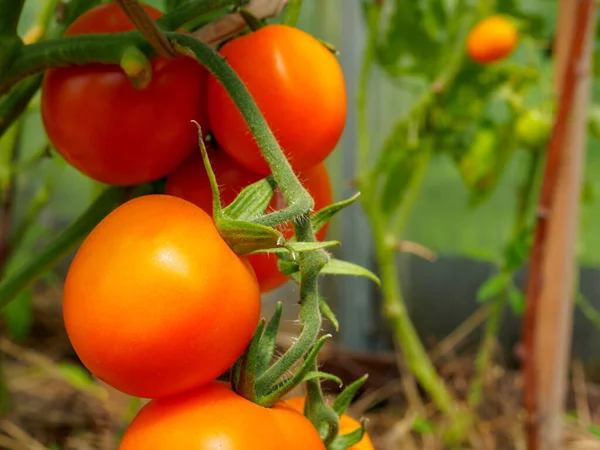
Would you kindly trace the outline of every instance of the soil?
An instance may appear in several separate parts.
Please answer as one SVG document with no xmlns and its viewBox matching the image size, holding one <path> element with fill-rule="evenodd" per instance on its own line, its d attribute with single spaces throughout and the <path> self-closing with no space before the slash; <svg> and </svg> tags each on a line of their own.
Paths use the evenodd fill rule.
<svg viewBox="0 0 600 450">
<path fill-rule="evenodd" d="M 28 339 L 17 343 L 10 341 L 2 329 L 0 339 L 3 374 L 9 392 L 0 392 L 0 404 L 9 399 L 8 411 L 0 419 L 0 449 L 15 450 L 63 449 L 68 450 L 116 450 L 119 437 L 141 404 L 135 400 L 123 395 L 92 379 L 81 366 L 69 343 L 61 320 L 60 292 L 38 288 L 33 328 Z M 445 425 L 442 417 L 429 402 L 395 355 L 362 354 L 345 351 L 333 344 L 325 347 L 321 358 L 323 370 L 337 375 L 347 383 L 369 372 L 369 380 L 348 412 L 353 416 L 367 418 L 367 428 L 376 448 L 382 450 L 445 449 L 435 432 Z M 519 373 L 505 369 L 499 360 L 485 374 L 477 421 L 466 445 L 458 448 L 483 450 L 510 449 L 520 450 L 526 448 L 523 428 L 525 415 L 522 408 L 522 380 Z M 563 448 L 567 450 L 600 449 L 600 439 L 592 432 L 600 429 L 600 388 L 586 381 L 582 366 L 574 363 L 566 410 L 574 412 L 566 419 Z M 438 369 L 457 397 L 464 401 L 468 396 L 470 381 L 475 373 L 473 355 L 455 355 L 450 352 L 435 361 Z M 292 336 L 282 335 L 280 346 L 284 349 Z"/>
</svg>

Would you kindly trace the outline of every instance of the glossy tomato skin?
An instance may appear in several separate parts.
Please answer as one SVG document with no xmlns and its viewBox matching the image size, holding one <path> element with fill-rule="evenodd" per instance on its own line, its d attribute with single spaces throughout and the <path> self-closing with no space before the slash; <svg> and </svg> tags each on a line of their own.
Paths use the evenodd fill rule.
<svg viewBox="0 0 600 450">
<path fill-rule="evenodd" d="M 212 196 L 209 181 L 200 154 L 194 153 L 182 165 L 167 178 L 166 189 L 167 194 L 180 197 L 193 203 L 212 215 Z M 260 180 L 263 176 L 253 173 L 238 163 L 221 150 L 215 150 L 209 149 L 211 164 L 220 188 L 222 206 L 227 206 L 247 186 Z M 247 256 L 257 277 L 262 292 L 268 292 L 284 284 L 289 279 L 278 270 L 278 258 L 273 254 L 266 253 Z M 332 203 L 332 190 L 328 172 L 324 164 L 320 164 L 299 174 L 300 179 L 315 201 L 315 211 Z M 270 210 L 279 210 L 286 206 L 281 191 L 277 190 L 269 207 Z M 288 239 L 293 235 L 293 229 L 290 225 L 279 228 Z M 316 235 L 319 240 L 324 240 L 329 226 L 325 225 Z"/>
<path fill-rule="evenodd" d="M 340 426 L 339 434 L 344 435 L 356 430 L 361 426 L 359 422 L 347 415 L 342 415 L 339 422 Z M 347 449 L 350 450 L 374 450 L 374 447 L 368 434 L 366 432 L 360 442 Z M 295 397 L 285 400 L 286 404 L 301 413 L 303 413 L 306 399 L 305 397 Z"/>
<path fill-rule="evenodd" d="M 164 177 L 182 162 L 197 146 L 197 129 L 189 122 L 196 119 L 207 131 L 208 123 L 206 112 L 205 95 L 207 72 L 201 65 L 189 58 L 170 60 L 158 57 L 152 60 L 152 80 L 147 88 L 137 91 L 118 65 L 89 64 L 48 70 L 43 80 L 41 105 L 43 122 L 49 139 L 63 157 L 79 171 L 98 181 L 115 185 L 135 185 Z M 108 3 L 90 9 L 75 21 L 65 34 L 70 35 L 129 31 L 135 28 L 115 3 Z M 162 15 L 159 11 L 146 5 L 146 9 L 154 19 Z"/>
<path fill-rule="evenodd" d="M 515 26 L 509 19 L 502 16 L 491 16 L 478 23 L 471 31 L 467 40 L 467 51 L 471 59 L 482 64 L 487 64 L 501 60 L 507 57 L 513 52 L 517 45 L 519 39 L 518 32 Z"/>
<path fill-rule="evenodd" d="M 312 36 L 298 29 L 281 25 L 270 25 L 225 44 L 219 51 L 246 85 L 295 170 L 300 171 L 313 167 L 324 160 L 334 149 L 341 136 L 346 118 L 347 105 L 344 80 L 340 66 L 334 55 Z M 270 171 L 252 135 L 237 108 L 221 84 L 214 77 L 209 76 L 207 97 L 209 121 L 217 142 L 237 161 L 254 172 L 267 175 Z"/>
<path fill-rule="evenodd" d="M 144 398 L 158 398 L 177 394 L 208 383 L 226 371 L 241 354 L 249 342 L 258 323 L 260 310 L 260 293 L 256 279 L 248 262 L 234 254 L 220 236 L 210 216 L 194 205 L 182 199 L 164 195 L 149 195 L 128 201 L 109 214 L 89 235 L 81 246 L 71 264 L 65 283 L 63 298 L 63 312 L 67 333 L 76 352 L 88 369 L 106 383 L 127 394 Z"/>
<path fill-rule="evenodd" d="M 128 428 L 120 445 L 119 450 L 291 450 L 325 450 L 325 447 L 311 423 L 305 417 L 283 403 L 269 409 L 256 405 L 233 392 L 226 383 L 214 382 L 198 390 L 173 398 L 152 401 L 143 408 Z"/>
</svg>

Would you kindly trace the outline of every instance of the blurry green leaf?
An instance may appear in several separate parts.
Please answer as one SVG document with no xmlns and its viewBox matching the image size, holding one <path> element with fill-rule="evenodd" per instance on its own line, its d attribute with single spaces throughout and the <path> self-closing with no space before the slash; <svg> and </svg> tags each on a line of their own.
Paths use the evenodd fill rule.
<svg viewBox="0 0 600 450">
<path fill-rule="evenodd" d="M 331 258 L 322 270 L 320 274 L 333 275 L 344 275 L 365 277 L 380 285 L 380 281 L 377 276 L 367 269 L 352 263 Z"/>
<path fill-rule="evenodd" d="M 514 272 L 523 266 L 528 259 L 533 240 L 533 229 L 529 228 L 522 231 L 515 239 L 506 246 L 504 253 L 504 269 L 509 272 Z"/>
<path fill-rule="evenodd" d="M 63 364 L 58 364 L 58 368 L 62 374 L 69 383 L 75 387 L 79 389 L 85 389 L 90 388 L 95 386 L 95 382 L 87 371 L 81 367 L 77 365 L 66 363 L 61 363 Z"/>
<path fill-rule="evenodd" d="M 33 318 L 33 310 L 32 295 L 30 290 L 25 290 L 18 294 L 15 298 L 12 303 L 8 304 L 1 312 L 3 321 L 11 338 L 18 341 L 27 337 L 31 329 Z"/>
<path fill-rule="evenodd" d="M 593 434 L 596 438 L 600 439 L 600 426 L 598 425 L 592 424 L 588 426 L 588 431 Z"/>
<path fill-rule="evenodd" d="M 510 281 L 510 276 L 503 272 L 501 272 L 489 278 L 482 284 L 478 290 L 477 294 L 477 298 L 478 302 L 484 302 L 497 296 L 505 289 Z"/>
<path fill-rule="evenodd" d="M 418 415 L 413 421 L 412 425 L 412 429 L 416 432 L 422 434 L 427 434 L 434 433 L 436 429 L 435 425 L 430 421 Z"/>
<path fill-rule="evenodd" d="M 511 286 L 508 293 L 508 303 L 510 308 L 514 315 L 521 317 L 525 309 L 525 302 L 526 304 L 524 293 L 515 286 Z"/>
<path fill-rule="evenodd" d="M 581 199 L 582 203 L 589 205 L 594 203 L 597 195 L 597 191 L 596 187 L 593 182 L 589 179 L 585 179 L 582 189 Z"/>
</svg>

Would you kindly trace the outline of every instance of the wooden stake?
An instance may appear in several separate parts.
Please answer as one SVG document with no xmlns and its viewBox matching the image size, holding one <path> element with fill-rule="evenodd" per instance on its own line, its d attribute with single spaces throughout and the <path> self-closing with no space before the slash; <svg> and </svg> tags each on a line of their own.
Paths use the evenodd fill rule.
<svg viewBox="0 0 600 450">
<path fill-rule="evenodd" d="M 575 250 L 585 154 L 590 71 L 595 18 L 595 0 L 561 0 L 559 6 L 559 24 L 556 43 L 555 83 L 558 95 L 558 113 L 549 146 L 538 212 L 538 218 L 527 283 L 527 307 L 524 321 L 525 371 L 525 405 L 530 415 L 527 433 L 529 450 L 557 450 L 561 448 L 563 406 L 565 394 L 571 342 L 574 285 L 576 272 Z"/>
</svg>

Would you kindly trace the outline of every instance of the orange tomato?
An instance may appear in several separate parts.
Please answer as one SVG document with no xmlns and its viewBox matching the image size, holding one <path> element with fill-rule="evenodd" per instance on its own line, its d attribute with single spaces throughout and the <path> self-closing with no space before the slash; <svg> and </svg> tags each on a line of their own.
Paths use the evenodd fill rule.
<svg viewBox="0 0 600 450">
<path fill-rule="evenodd" d="M 212 215 L 212 195 L 210 185 L 200 153 L 194 153 L 174 172 L 167 178 L 166 189 L 167 194 L 176 196 L 194 203 Z M 227 206 L 247 186 L 264 177 L 252 172 L 236 162 L 223 151 L 209 149 L 209 156 L 213 170 L 220 188 L 222 206 Z M 289 279 L 279 271 L 277 255 L 265 253 L 247 256 L 255 272 L 262 292 L 268 292 L 284 284 Z M 299 178 L 315 200 L 315 211 L 332 203 L 332 190 L 327 169 L 324 164 L 320 164 L 299 174 Z M 286 204 L 281 191 L 277 190 L 270 205 L 269 210 L 278 210 L 284 208 Z M 294 235 L 292 225 L 280 227 L 287 239 Z M 328 228 L 326 224 L 316 235 L 319 240 L 325 239 Z"/>
<path fill-rule="evenodd" d="M 512 53 L 516 47 L 519 39 L 518 32 L 514 24 L 508 19 L 502 16 L 493 16 L 480 21 L 471 31 L 467 40 L 467 52 L 473 60 L 482 64 L 486 64 L 504 59 Z"/>
<path fill-rule="evenodd" d="M 340 426 L 339 434 L 344 435 L 356 430 L 361 426 L 359 422 L 352 418 L 346 415 L 342 415 L 339 422 Z M 375 450 L 369 436 L 365 433 L 361 441 L 349 448 L 348 450 Z M 293 397 L 295 398 L 286 399 L 285 403 L 299 412 L 303 413 L 306 399 L 305 397 Z"/>
<path fill-rule="evenodd" d="M 44 126 L 49 139 L 63 157 L 75 168 L 86 175 L 101 182 L 116 185 L 135 185 L 156 180 L 165 176 L 179 165 L 197 146 L 197 131 L 190 121 L 197 120 L 207 132 L 208 122 L 206 114 L 205 94 L 207 71 L 192 58 L 167 59 L 158 57 L 151 60 L 152 80 L 144 90 L 135 89 L 119 65 L 98 63 L 47 70 L 43 80 L 41 106 Z M 115 2 L 91 8 L 72 23 L 65 34 L 69 36 L 94 33 L 113 33 L 134 30 L 133 25 Z M 143 6 L 153 19 L 162 16 L 161 12 L 149 6 Z"/>
<path fill-rule="evenodd" d="M 109 214 L 85 239 L 70 266 L 63 293 L 63 312 L 67 333 L 77 354 L 88 369 L 106 383 L 127 394 L 145 398 L 157 398 L 177 394 L 210 382 L 228 369 L 244 351 L 257 326 L 260 310 L 260 295 L 256 279 L 248 262 L 234 253 L 221 238 L 210 216 L 193 204 L 175 197 L 163 195 L 149 195 L 128 201 Z"/>
<path fill-rule="evenodd" d="M 137 415 L 127 430 L 118 450 L 301 450 L 325 450 L 325 447 L 314 427 L 304 416 L 286 405 L 281 403 L 270 409 L 262 407 L 234 393 L 225 383 L 214 382 L 198 390 L 172 398 L 151 401 Z"/>
<path fill-rule="evenodd" d="M 340 66 L 334 55 L 312 36 L 298 29 L 282 25 L 270 25 L 226 43 L 219 51 L 245 84 L 258 106 L 293 167 L 298 171 L 306 170 L 322 162 L 334 149 L 342 133 L 345 123 L 347 106 L 344 79 Z M 209 121 L 217 142 L 235 159 L 250 170 L 265 175 L 269 174 L 270 170 L 239 111 L 221 84 L 210 75 L 207 90 Z"/>
</svg>

